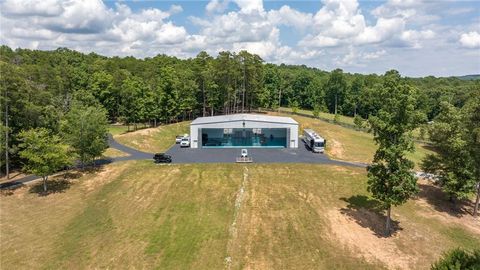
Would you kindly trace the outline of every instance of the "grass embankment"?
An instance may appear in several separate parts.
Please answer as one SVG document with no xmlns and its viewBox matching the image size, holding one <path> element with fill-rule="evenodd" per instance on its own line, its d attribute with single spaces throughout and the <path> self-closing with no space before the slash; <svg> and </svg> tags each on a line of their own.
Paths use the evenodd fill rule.
<svg viewBox="0 0 480 270">
<path fill-rule="evenodd" d="M 377 269 L 385 268 L 425 269 L 447 249 L 458 246 L 469 248 L 480 245 L 478 229 L 464 225 L 472 221 L 451 222 L 460 219 L 437 211 L 422 198 L 392 210 L 399 229 L 393 237 L 387 239 L 380 236 L 384 218 L 375 208 L 379 204 L 367 196 L 364 169 L 304 164 L 262 164 L 245 166 L 235 164 L 225 165 L 207 164 L 158 166 L 146 161 L 109 164 L 96 174 L 88 174 L 62 185 L 56 184 L 57 192 L 44 197 L 37 194 L 37 185 L 16 190 L 11 196 L 0 195 L 0 258 L 2 269 L 31 269 L 48 268 L 67 269 L 122 268 L 195 269 L 249 268 L 260 269 Z"/>
<path fill-rule="evenodd" d="M 341 124 L 354 125 L 354 118 L 352 117 L 342 115 L 338 114 L 337 121 Z M 319 116 L 317 116 L 321 119 L 325 119 L 330 121 L 334 121 L 335 117 L 335 114 L 332 114 L 324 112 L 319 112 Z M 302 114 L 313 116 L 313 112 L 311 110 L 299 109 L 298 108 L 297 113 Z M 291 113 L 293 112 L 291 108 L 281 107 L 280 109 L 280 113 L 282 113 L 282 111 Z"/>
<path fill-rule="evenodd" d="M 129 130 L 127 126 L 123 125 L 109 125 L 108 129 L 109 133 L 110 133 L 115 136 L 116 135 L 124 134 L 125 133 Z"/>
<path fill-rule="evenodd" d="M 372 134 L 347 128 L 320 120 L 302 116 L 287 114 L 279 114 L 274 111 L 269 114 L 287 116 L 294 118 L 300 124 L 299 128 L 300 136 L 304 128 L 312 128 L 327 139 L 327 153 L 331 158 L 357 162 L 370 163 L 377 148 L 373 140 Z M 151 128 L 115 135 L 115 139 L 124 144 L 137 149 L 148 152 L 161 152 L 165 151 L 174 144 L 174 139 L 177 134 L 189 133 L 189 126 L 190 122 L 181 122 L 175 124 L 167 125 L 156 128 Z M 409 158 L 416 163 L 416 169 L 419 169 L 419 165 L 424 156 L 429 153 L 434 153 L 426 145 L 419 143 L 415 143 L 415 152 L 407 154 Z M 342 117 L 346 119 L 349 117 Z"/>
<path fill-rule="evenodd" d="M 154 153 L 155 152 L 163 152 L 169 149 L 175 142 L 175 136 L 187 133 L 189 133 L 189 121 L 184 121 L 186 122 L 182 122 L 156 127 L 158 128 L 149 128 L 138 130 L 133 132 L 129 132 L 117 133 L 114 137 L 117 141 L 123 144 L 142 151 Z"/>
<path fill-rule="evenodd" d="M 327 139 L 327 146 L 326 153 L 332 158 L 343 160 L 367 163 L 370 163 L 377 148 L 373 140 L 372 134 L 354 130 L 312 118 L 295 115 L 280 114 L 284 116 L 289 116 L 295 119 L 299 124 L 299 132 L 302 132 L 304 128 L 311 128 L 318 132 L 322 136 Z M 425 144 L 415 143 L 415 153 L 408 153 L 408 158 L 415 162 L 417 169 L 418 169 L 422 159 L 427 153 L 433 153 Z M 270 113 L 276 115 L 278 113 Z"/>
</svg>

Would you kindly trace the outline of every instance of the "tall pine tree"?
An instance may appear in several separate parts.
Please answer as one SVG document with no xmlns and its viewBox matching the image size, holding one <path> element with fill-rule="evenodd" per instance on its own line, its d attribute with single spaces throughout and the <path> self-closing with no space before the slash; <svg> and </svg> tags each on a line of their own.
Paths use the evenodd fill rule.
<svg viewBox="0 0 480 270">
<path fill-rule="evenodd" d="M 371 116 L 369 119 L 374 135 L 374 139 L 378 147 L 374 157 L 373 163 L 367 168 L 368 174 L 368 190 L 374 195 L 372 196 L 382 202 L 387 212 L 386 227 L 386 235 L 391 235 L 391 207 L 400 205 L 404 203 L 413 195 L 418 191 L 416 178 L 412 172 L 414 167 L 414 163 L 405 157 L 406 153 L 415 151 L 412 136 L 412 132 L 422 119 L 422 114 L 415 110 L 416 96 L 414 89 L 403 81 L 397 71 L 393 70 L 386 73 L 383 84 L 378 92 L 382 95 L 384 102 L 382 107 L 376 116 Z"/>
</svg>

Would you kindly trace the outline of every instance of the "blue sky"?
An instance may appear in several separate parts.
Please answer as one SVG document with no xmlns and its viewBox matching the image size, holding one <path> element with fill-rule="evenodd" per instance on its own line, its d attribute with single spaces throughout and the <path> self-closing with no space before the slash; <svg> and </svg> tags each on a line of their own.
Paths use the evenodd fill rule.
<svg viewBox="0 0 480 270">
<path fill-rule="evenodd" d="M 84 52 L 95 52 L 106 55 L 149 57 L 159 54 L 173 55 L 182 58 L 193 57 L 204 49 L 213 56 L 223 50 L 237 51 L 246 50 L 259 55 L 267 62 L 293 64 L 302 64 L 327 70 L 341 68 L 348 72 L 371 73 L 381 74 L 390 69 L 397 69 L 405 76 L 443 76 L 473 74 L 480 74 L 480 1 L 432 1 L 410 0 L 367 1 L 347 0 L 293 1 L 231 0 L 190 1 L 147 1 L 55 0 L 2 0 L 0 4 L 0 43 L 15 47 L 50 50 L 59 47 L 66 47 Z"/>
</svg>

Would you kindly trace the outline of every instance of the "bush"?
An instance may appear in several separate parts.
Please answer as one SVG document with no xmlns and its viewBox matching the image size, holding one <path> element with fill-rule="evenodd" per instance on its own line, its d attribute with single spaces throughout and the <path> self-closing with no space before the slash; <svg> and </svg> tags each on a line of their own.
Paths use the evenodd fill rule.
<svg viewBox="0 0 480 270">
<path fill-rule="evenodd" d="M 291 105 L 291 109 L 293 113 L 297 113 L 299 108 L 299 104 L 298 101 L 294 100 L 296 101 L 294 101 L 289 105 Z"/>
<path fill-rule="evenodd" d="M 476 270 L 480 269 L 480 249 L 477 249 L 472 252 L 457 248 L 449 251 L 450 252 L 445 253 L 441 259 L 432 265 L 431 269 L 434 270 Z"/>
<path fill-rule="evenodd" d="M 365 120 L 361 117 L 362 116 L 356 115 L 354 119 L 354 124 L 360 129 L 365 128 L 366 122 L 365 124 Z"/>
<path fill-rule="evenodd" d="M 317 118 L 320 116 L 320 107 L 318 106 L 314 106 L 313 111 L 313 113 L 312 111 L 314 117 Z"/>
<path fill-rule="evenodd" d="M 340 115 L 339 114 L 335 114 L 333 121 L 334 119 L 334 123 L 340 123 Z"/>
</svg>

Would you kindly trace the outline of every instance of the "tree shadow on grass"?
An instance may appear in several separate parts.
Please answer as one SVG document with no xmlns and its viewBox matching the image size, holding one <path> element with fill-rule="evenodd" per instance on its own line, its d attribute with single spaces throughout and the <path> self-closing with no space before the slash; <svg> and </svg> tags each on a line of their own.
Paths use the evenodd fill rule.
<svg viewBox="0 0 480 270">
<path fill-rule="evenodd" d="M 45 193 L 43 186 L 43 180 L 36 183 L 30 187 L 29 192 L 32 193 L 38 194 L 40 196 L 47 196 L 51 194 L 58 193 L 62 193 L 69 189 L 72 184 L 70 181 L 63 178 L 57 179 L 59 178 L 54 178 L 56 179 L 48 180 L 47 183 L 47 190 Z"/>
<path fill-rule="evenodd" d="M 16 190 L 25 186 L 23 183 L 17 182 L 8 182 L 9 185 L 5 185 L 1 187 L 0 191 L 0 195 L 5 196 L 10 196 L 14 194 L 15 190 Z"/>
<path fill-rule="evenodd" d="M 417 195 L 417 197 L 423 199 L 437 211 L 446 213 L 452 216 L 459 218 L 465 215 L 469 215 L 473 214 L 474 203 L 469 200 L 456 200 L 453 202 L 450 200 L 448 195 L 438 186 L 430 184 L 418 183 L 418 187 L 420 188 L 420 192 Z"/>
<path fill-rule="evenodd" d="M 347 198 L 341 198 L 339 199 L 348 203 L 347 207 L 340 210 L 341 213 L 348 216 L 354 220 L 358 224 L 363 227 L 371 230 L 378 237 L 387 237 L 385 229 L 386 215 L 383 213 L 385 212 L 380 201 L 373 199 L 363 195 L 357 195 Z M 391 236 L 402 229 L 400 226 L 398 221 L 391 220 Z"/>
</svg>

